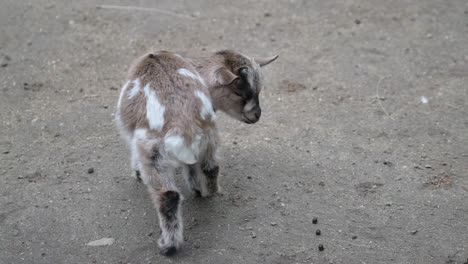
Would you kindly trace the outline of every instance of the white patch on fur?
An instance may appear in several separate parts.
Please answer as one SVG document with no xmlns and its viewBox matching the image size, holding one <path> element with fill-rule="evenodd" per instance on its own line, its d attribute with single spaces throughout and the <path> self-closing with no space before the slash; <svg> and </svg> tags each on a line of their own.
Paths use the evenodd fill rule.
<svg viewBox="0 0 468 264">
<path fill-rule="evenodd" d="M 256 104 L 255 100 L 251 99 L 251 100 L 246 103 L 248 104 L 245 104 L 244 109 L 243 111 L 246 112 L 248 112 L 252 110 L 256 105 Z"/>
<path fill-rule="evenodd" d="M 144 88 L 145 95 L 147 100 L 146 101 L 146 114 L 150 128 L 156 130 L 161 130 L 164 125 L 164 118 L 165 106 L 161 105 L 157 98 L 155 91 L 150 89 L 150 87 L 148 83 Z"/>
<path fill-rule="evenodd" d="M 134 138 L 137 140 L 142 140 L 146 139 L 146 134 L 147 130 L 146 129 L 138 128 L 139 129 L 135 129 L 134 134 Z"/>
<path fill-rule="evenodd" d="M 138 95 L 138 94 L 140 91 L 141 86 L 140 81 L 141 80 L 137 79 L 133 81 L 132 80 L 133 87 L 128 93 L 128 99 L 131 99 Z"/>
<path fill-rule="evenodd" d="M 138 145 L 138 141 L 147 139 L 146 138 L 146 134 L 147 130 L 139 128 L 139 129 L 134 130 L 134 133 L 132 139 L 130 143 L 131 157 L 131 161 L 132 169 L 135 170 L 141 170 L 140 165 L 138 159 L 138 155 L 137 151 Z"/>
<path fill-rule="evenodd" d="M 210 100 L 205 94 L 200 91 L 196 90 L 198 91 L 195 91 L 195 95 L 200 99 L 202 103 L 201 116 L 204 120 L 208 120 L 206 119 L 211 118 L 211 121 L 214 121 L 215 117 L 216 117 L 212 104 Z"/>
<path fill-rule="evenodd" d="M 120 108 L 123 96 L 127 88 L 130 83 L 130 81 L 127 81 L 122 88 L 119 98 L 117 108 Z"/>
<path fill-rule="evenodd" d="M 192 72 L 187 69 L 183 68 L 181 68 L 176 71 L 180 74 L 180 75 L 191 78 L 198 81 L 205 86 L 206 86 L 204 81 L 199 75 Z"/>
<path fill-rule="evenodd" d="M 178 135 L 171 135 L 165 137 L 164 143 L 166 151 L 174 156 L 178 160 L 186 164 L 193 164 L 197 162 L 200 150 L 201 140 L 201 136 L 196 136 L 191 146 L 190 147 L 186 146 L 184 138 Z"/>
</svg>

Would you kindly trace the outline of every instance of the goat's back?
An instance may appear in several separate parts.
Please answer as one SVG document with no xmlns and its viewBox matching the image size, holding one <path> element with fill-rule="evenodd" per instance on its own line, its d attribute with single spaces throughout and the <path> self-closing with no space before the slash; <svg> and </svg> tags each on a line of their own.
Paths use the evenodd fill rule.
<svg viewBox="0 0 468 264">
<path fill-rule="evenodd" d="M 163 138 L 173 134 L 181 136 L 189 146 L 197 135 L 202 136 L 205 130 L 213 126 L 215 115 L 211 102 L 209 91 L 193 65 L 187 60 L 176 54 L 168 52 L 159 52 L 157 53 L 144 55 L 137 60 L 129 71 L 128 80 L 122 90 L 119 100 L 117 115 L 117 121 L 127 134 L 132 137 L 136 129 L 145 129 L 155 137 Z"/>
</svg>

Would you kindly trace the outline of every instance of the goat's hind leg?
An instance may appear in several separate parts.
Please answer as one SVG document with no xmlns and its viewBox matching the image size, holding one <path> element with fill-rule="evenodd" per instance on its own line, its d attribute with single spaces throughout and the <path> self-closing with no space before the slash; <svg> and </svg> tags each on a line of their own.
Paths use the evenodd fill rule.
<svg viewBox="0 0 468 264">
<path fill-rule="evenodd" d="M 138 148 L 137 139 L 135 135 L 129 142 L 131 155 L 131 161 L 132 173 L 132 177 L 136 178 L 139 181 L 141 181 L 141 174 L 139 157 L 138 152 Z"/>
<path fill-rule="evenodd" d="M 157 144 L 150 145 L 150 144 L 138 144 L 138 156 L 141 172 L 141 177 L 144 183 L 148 186 L 148 190 L 158 214 L 161 233 L 158 243 L 160 250 L 160 254 L 168 256 L 174 254 L 180 247 L 183 241 L 183 225 L 181 211 L 181 207 L 182 197 L 177 188 L 175 182 L 175 174 L 174 169 L 159 153 L 157 149 Z"/>
<path fill-rule="evenodd" d="M 201 163 L 197 163 L 192 165 L 185 165 L 183 169 L 183 173 L 188 186 L 197 195 L 203 197 L 208 197 L 219 191 L 218 180 L 219 170 L 219 166 L 214 156 L 209 156 L 206 160 Z"/>
</svg>

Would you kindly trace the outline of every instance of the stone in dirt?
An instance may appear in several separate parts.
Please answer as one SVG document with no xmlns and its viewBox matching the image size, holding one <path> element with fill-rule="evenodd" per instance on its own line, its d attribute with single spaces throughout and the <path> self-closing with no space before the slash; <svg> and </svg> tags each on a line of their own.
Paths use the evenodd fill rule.
<svg viewBox="0 0 468 264">
<path fill-rule="evenodd" d="M 115 239 L 113 238 L 101 238 L 101 239 L 89 242 L 89 243 L 86 244 L 89 246 L 105 246 L 112 245 L 115 241 Z"/>
</svg>

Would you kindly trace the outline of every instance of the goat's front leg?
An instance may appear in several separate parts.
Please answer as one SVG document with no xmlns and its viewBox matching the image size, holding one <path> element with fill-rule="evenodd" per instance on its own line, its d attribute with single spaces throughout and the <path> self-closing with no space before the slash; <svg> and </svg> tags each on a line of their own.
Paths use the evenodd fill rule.
<svg viewBox="0 0 468 264">
<path fill-rule="evenodd" d="M 183 168 L 182 174 L 183 174 L 186 182 L 190 190 L 196 194 L 198 196 L 206 197 L 208 194 L 206 187 L 206 180 L 201 169 L 200 165 L 197 163 L 196 164 L 184 165 Z"/>
<path fill-rule="evenodd" d="M 218 163 L 215 158 L 216 157 L 210 157 L 209 159 L 201 164 L 201 168 L 206 180 L 206 188 L 209 194 L 213 194 L 219 192 L 220 188 L 218 182 L 219 171 L 220 169 Z"/>
<path fill-rule="evenodd" d="M 144 183 L 148 186 L 148 190 L 152 200 L 158 213 L 161 234 L 158 243 L 160 250 L 160 254 L 168 256 L 174 254 L 180 247 L 183 241 L 183 226 L 181 208 L 182 197 L 177 188 L 175 182 L 175 174 L 174 169 L 169 162 L 165 161 L 163 157 L 158 152 L 156 144 L 148 148 L 148 144 L 143 144 L 138 146 L 138 155 L 141 172 L 141 177 Z"/>
<path fill-rule="evenodd" d="M 201 170 L 204 176 L 204 187 L 210 195 L 211 195 L 220 191 L 220 188 L 218 182 L 219 171 L 220 169 L 217 159 L 217 149 L 219 142 L 219 137 L 215 128 L 210 135 L 206 152 L 204 158 L 200 164 Z"/>
</svg>

